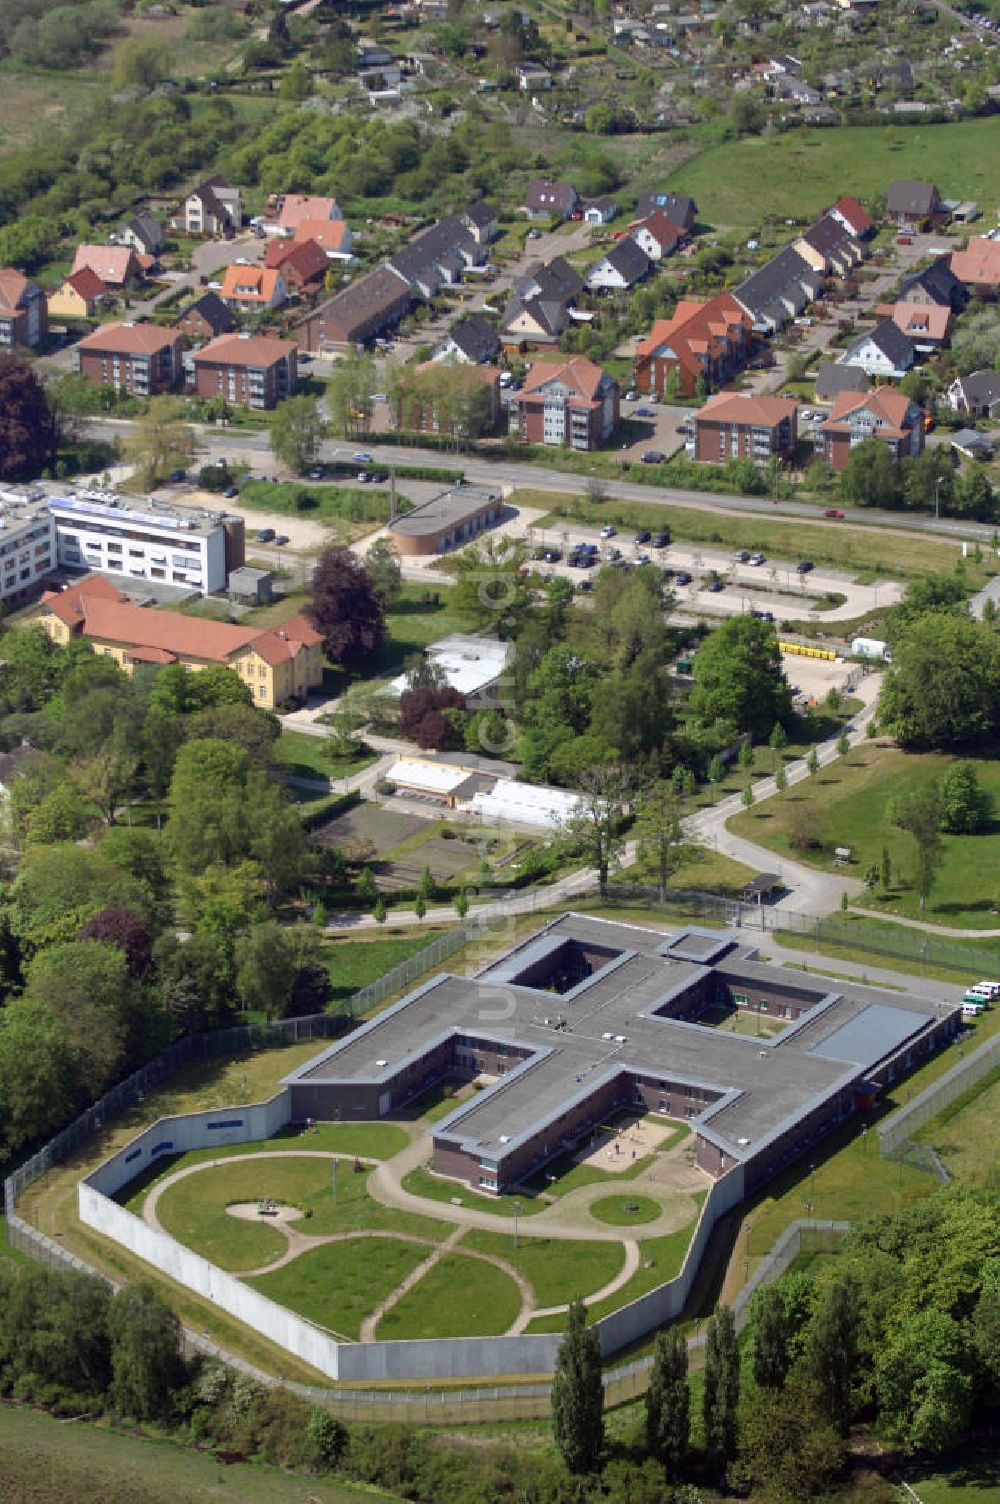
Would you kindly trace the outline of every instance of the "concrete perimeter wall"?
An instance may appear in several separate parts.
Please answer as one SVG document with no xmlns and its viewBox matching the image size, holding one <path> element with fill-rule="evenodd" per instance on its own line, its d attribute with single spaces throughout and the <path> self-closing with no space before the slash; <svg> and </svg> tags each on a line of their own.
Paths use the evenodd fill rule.
<svg viewBox="0 0 1000 1504">
<path fill-rule="evenodd" d="M 545 1334 L 344 1344 L 154 1228 L 109 1198 L 163 1155 L 268 1139 L 289 1121 L 290 1094 L 287 1088 L 268 1102 L 160 1119 L 99 1166 L 78 1187 L 79 1214 L 82 1221 L 332 1379 L 359 1382 L 420 1380 L 428 1383 L 451 1379 L 552 1372 L 561 1334 Z M 608 1355 L 644 1337 L 655 1328 L 681 1315 L 716 1221 L 743 1198 L 744 1172 L 740 1165 L 710 1187 L 682 1269 L 676 1277 L 596 1323 L 602 1353 Z"/>
</svg>

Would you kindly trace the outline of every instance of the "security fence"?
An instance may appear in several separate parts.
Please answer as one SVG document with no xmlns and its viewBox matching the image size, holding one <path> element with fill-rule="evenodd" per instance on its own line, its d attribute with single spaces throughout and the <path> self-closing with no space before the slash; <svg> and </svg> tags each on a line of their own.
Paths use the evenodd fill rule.
<svg viewBox="0 0 1000 1504">
<path fill-rule="evenodd" d="M 1000 1032 L 958 1060 L 951 1068 L 878 1126 L 881 1156 L 893 1160 L 904 1158 L 910 1163 L 922 1154 L 930 1160 L 934 1151 L 927 1146 L 914 1144 L 910 1136 L 994 1072 L 1000 1073 Z"/>
<path fill-rule="evenodd" d="M 997 954 L 977 950 L 965 943 L 949 941 L 902 925 L 887 926 L 884 930 L 839 916 L 819 917 L 766 908 L 767 927 L 776 931 L 778 940 L 783 929 L 813 938 L 816 943 L 832 944 L 908 962 L 962 972 L 967 976 L 972 974 L 988 976 L 996 969 Z"/>
</svg>

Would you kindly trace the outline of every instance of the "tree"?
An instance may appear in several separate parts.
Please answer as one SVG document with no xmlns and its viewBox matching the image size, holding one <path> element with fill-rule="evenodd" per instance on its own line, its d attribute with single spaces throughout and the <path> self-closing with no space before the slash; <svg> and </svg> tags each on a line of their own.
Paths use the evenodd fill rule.
<svg viewBox="0 0 1000 1504">
<path fill-rule="evenodd" d="M 690 699 L 691 708 L 703 725 L 722 722 L 762 740 L 775 721 L 785 721 L 791 717 L 791 693 L 782 669 L 778 642 L 771 625 L 747 614 L 731 618 L 713 631 L 696 653 L 693 664 L 694 687 Z"/>
<path fill-rule="evenodd" d="M 776 1390 L 783 1388 L 791 1362 L 790 1340 L 791 1332 L 788 1308 L 781 1286 L 773 1285 L 762 1285 L 752 1298 L 751 1321 L 752 1363 L 754 1380 L 759 1387 Z"/>
<path fill-rule="evenodd" d="M 888 508 L 897 507 L 901 499 L 900 468 L 882 439 L 873 438 L 862 441 L 851 449 L 849 459 L 839 478 L 839 488 L 842 499 L 852 505 Z"/>
<path fill-rule="evenodd" d="M 373 917 L 380 926 L 386 922 L 388 910 L 384 897 L 379 893 L 373 908 Z"/>
<path fill-rule="evenodd" d="M 569 1471 L 575 1474 L 595 1472 L 600 1463 L 605 1442 L 600 1352 L 596 1332 L 586 1326 L 586 1312 L 582 1301 L 576 1300 L 569 1307 L 566 1329 L 558 1350 L 551 1391 L 552 1426 L 555 1442 Z"/>
<path fill-rule="evenodd" d="M 20 356 L 0 352 L 0 480 L 21 481 L 36 478 L 54 459 L 57 442 L 56 420 L 47 400 L 45 390 L 30 364 Z"/>
<path fill-rule="evenodd" d="M 742 803 L 746 809 L 750 809 L 755 803 L 755 797 L 752 785 L 748 782 L 744 787 L 741 795 Z"/>
<path fill-rule="evenodd" d="M 878 704 L 879 726 L 906 747 L 941 749 L 992 741 L 996 733 L 1000 700 L 1000 644 L 990 626 L 944 611 L 930 611 L 909 622 L 900 641 L 895 645 L 893 662 L 885 674 Z"/>
<path fill-rule="evenodd" d="M 787 787 L 787 774 L 783 761 L 779 761 L 775 769 L 774 776 L 775 787 L 778 792 L 783 792 Z"/>
<path fill-rule="evenodd" d="M 459 919 L 464 921 L 468 913 L 469 907 L 469 901 L 466 893 L 463 889 L 458 891 L 453 901 L 453 906 Z"/>
<path fill-rule="evenodd" d="M 116 733 L 90 756 L 78 760 L 70 769 L 71 780 L 79 792 L 96 807 L 107 824 L 114 825 L 120 800 L 132 786 L 139 760 L 127 747 L 124 735 Z"/>
<path fill-rule="evenodd" d="M 721 757 L 716 753 L 710 760 L 707 771 L 707 777 L 709 782 L 714 785 L 722 781 L 726 774 L 726 767 Z"/>
<path fill-rule="evenodd" d="M 807 770 L 810 776 L 815 776 L 819 769 L 819 759 L 817 750 L 815 746 L 810 748 L 806 761 Z"/>
<path fill-rule="evenodd" d="M 455 731 L 448 712 L 458 712 L 464 717 L 466 698 L 462 693 L 448 686 L 435 689 L 419 688 L 405 690 L 400 697 L 400 727 L 404 734 L 416 741 L 418 746 L 426 750 L 441 750 L 455 741 Z"/>
<path fill-rule="evenodd" d="M 170 811 L 165 833 L 167 845 L 181 873 L 198 873 L 210 865 L 226 865 L 240 860 L 249 851 L 251 822 L 256 814 L 248 806 L 245 794 L 250 765 L 245 750 L 215 737 L 186 743 L 177 754 L 168 796 Z"/>
<path fill-rule="evenodd" d="M 273 921 L 252 925 L 240 946 L 236 985 L 245 1010 L 263 1013 L 268 1019 L 285 1016 L 292 994 L 296 973 L 294 958 L 295 943 L 287 929 Z"/>
<path fill-rule="evenodd" d="M 638 818 L 635 829 L 638 840 L 640 856 L 653 864 L 657 873 L 658 893 L 661 903 L 666 901 L 670 877 L 684 859 L 685 851 L 677 795 L 671 784 L 659 782 L 643 793 L 639 805 Z"/>
<path fill-rule="evenodd" d="M 313 574 L 310 603 L 307 612 L 324 639 L 324 651 L 334 663 L 352 667 L 371 659 L 381 648 L 385 632 L 384 609 L 379 593 L 364 567 L 348 548 L 332 547 L 321 554 Z"/>
<path fill-rule="evenodd" d="M 126 955 L 116 945 L 89 940 L 51 945 L 36 954 L 28 969 L 25 999 L 45 1006 L 64 1024 L 80 1073 L 97 1096 L 128 1056 L 128 1035 L 135 1022 L 136 989 L 128 976 Z"/>
<path fill-rule="evenodd" d="M 186 465 L 192 449 L 191 431 L 183 421 L 184 407 L 183 398 L 161 394 L 150 399 L 146 413 L 134 419 L 132 431 L 123 441 L 126 456 L 133 465 L 142 487 L 149 490 L 167 478 L 173 471 Z"/>
<path fill-rule="evenodd" d="M 916 882 L 921 912 L 924 908 L 943 858 L 941 835 L 942 814 L 939 792 L 936 784 L 932 783 L 903 794 L 890 802 L 887 814 L 892 823 L 909 832 L 913 838 L 917 849 L 917 865 Z"/>
<path fill-rule="evenodd" d="M 365 554 L 365 569 L 382 603 L 384 610 L 389 610 L 398 599 L 402 588 L 402 571 L 398 551 L 390 538 L 382 537 L 376 539 Z"/>
<path fill-rule="evenodd" d="M 625 837 L 622 827 L 623 804 L 628 784 L 628 778 L 624 768 L 609 766 L 581 774 L 579 782 L 579 794 L 574 811 L 563 823 L 562 827 L 565 834 L 582 845 L 585 854 L 598 874 L 599 890 L 602 897 L 606 896 L 610 870 L 619 863 L 625 848 Z"/>
<path fill-rule="evenodd" d="M 706 1342 L 703 1399 L 703 1425 L 708 1464 L 714 1476 L 722 1481 L 729 1465 L 735 1457 L 737 1448 L 740 1364 L 734 1317 L 729 1307 L 720 1306 L 709 1321 Z"/>
<path fill-rule="evenodd" d="M 368 433 L 374 409 L 374 395 L 378 388 L 378 377 L 372 356 L 353 347 L 336 366 L 327 388 L 327 399 L 334 425 L 345 436 L 363 436 Z"/>
<path fill-rule="evenodd" d="M 685 1459 L 689 1444 L 690 1422 L 690 1395 L 687 1377 L 688 1357 L 686 1340 L 678 1326 L 657 1333 L 646 1398 L 645 1436 L 647 1450 L 666 1467 L 669 1475 L 675 1475 Z"/>
<path fill-rule="evenodd" d="M 838 756 L 842 759 L 846 758 L 850 750 L 850 742 L 849 737 L 846 731 L 842 731 L 838 737 L 836 745 Z"/>
<path fill-rule="evenodd" d="M 111 1345 L 112 1380 L 110 1394 L 117 1413 L 145 1421 L 161 1418 L 171 1411 L 175 1391 L 183 1380 L 184 1368 L 181 1352 L 181 1329 L 179 1319 L 162 1301 L 151 1285 L 141 1282 L 126 1285 L 112 1296 L 108 1312 L 108 1328 Z"/>
<path fill-rule="evenodd" d="M 72 1039 L 67 1021 L 55 1015 L 45 1003 L 17 997 L 0 1010 L 0 1132 L 5 1150 L 13 1151 L 35 1139 L 42 1139 L 70 1118 L 80 1088 Z"/>
<path fill-rule="evenodd" d="M 738 758 L 739 767 L 745 771 L 752 771 L 754 766 L 754 751 L 752 741 L 746 739 L 741 742 Z"/>
<path fill-rule="evenodd" d="M 112 68 L 112 82 L 115 89 L 141 88 L 148 89 L 168 75 L 172 61 L 171 50 L 165 41 L 156 38 L 132 36 L 123 40 L 115 50 Z"/>
<path fill-rule="evenodd" d="M 152 943 L 149 925 L 143 916 L 122 905 L 111 905 L 95 913 L 78 932 L 77 940 L 92 940 L 117 947 L 124 953 L 128 975 L 133 978 L 143 978 L 149 973 L 152 963 Z"/>
<path fill-rule="evenodd" d="M 827 1497 L 846 1461 L 847 1451 L 844 1441 L 818 1408 L 814 1386 L 800 1378 L 783 1390 L 755 1394 L 749 1401 L 743 1419 L 739 1461 L 748 1483 L 755 1485 L 752 1496 L 769 1504 L 796 1504 L 820 1494 Z"/>
<path fill-rule="evenodd" d="M 942 828 L 949 833 L 972 834 L 983 831 L 989 824 L 993 809 L 993 798 L 991 793 L 980 785 L 975 764 L 966 760 L 960 760 L 950 765 L 938 784 Z"/>
<path fill-rule="evenodd" d="M 834 1280 L 828 1287 L 812 1319 L 806 1335 L 806 1366 L 816 1386 L 820 1410 L 843 1437 L 849 1434 L 853 1409 L 852 1388 L 856 1368 L 859 1317 L 856 1286 L 848 1275 Z"/>
<path fill-rule="evenodd" d="M 315 399 L 307 395 L 285 398 L 276 406 L 270 416 L 268 425 L 272 450 L 278 459 L 297 474 L 303 475 L 315 464 L 320 448 L 328 429 L 328 424 Z"/>
<path fill-rule="evenodd" d="M 454 609 L 470 616 L 479 624 L 508 637 L 512 631 L 527 611 L 530 601 L 528 585 L 520 573 L 528 558 L 527 546 L 522 539 L 503 535 L 488 537 L 462 550 L 450 563 L 457 580 L 451 597 Z"/>
<path fill-rule="evenodd" d="M 427 903 L 422 893 L 418 893 L 414 903 L 414 912 L 419 921 L 423 920 L 427 911 Z"/>
<path fill-rule="evenodd" d="M 881 1420 L 891 1435 L 911 1446 L 934 1454 L 952 1448 L 969 1422 L 973 1399 L 971 1354 L 964 1328 L 947 1312 L 930 1308 L 911 1314 L 879 1351 L 875 1364 L 875 1388 Z"/>
</svg>

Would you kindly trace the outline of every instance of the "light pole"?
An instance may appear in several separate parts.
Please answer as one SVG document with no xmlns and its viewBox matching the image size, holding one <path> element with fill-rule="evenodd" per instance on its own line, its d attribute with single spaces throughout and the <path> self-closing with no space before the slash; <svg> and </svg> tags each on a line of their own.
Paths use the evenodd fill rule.
<svg viewBox="0 0 1000 1504">
<path fill-rule="evenodd" d="M 515 1199 L 512 1204 L 513 1226 L 513 1247 L 515 1251 L 518 1249 L 518 1229 L 517 1222 L 518 1216 L 521 1210 L 521 1204 L 519 1200 Z"/>
<path fill-rule="evenodd" d="M 338 1160 L 335 1156 L 332 1162 L 332 1198 L 334 1207 L 336 1207 L 338 1202 Z"/>
<path fill-rule="evenodd" d="M 940 494 L 940 486 L 944 477 L 939 475 L 935 480 L 935 520 L 939 522 L 940 512 L 939 506 Z"/>
</svg>

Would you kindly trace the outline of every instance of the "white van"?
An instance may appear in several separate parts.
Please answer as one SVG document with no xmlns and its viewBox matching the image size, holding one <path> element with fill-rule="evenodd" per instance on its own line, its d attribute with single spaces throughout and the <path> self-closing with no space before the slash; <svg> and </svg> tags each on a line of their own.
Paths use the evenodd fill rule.
<svg viewBox="0 0 1000 1504">
<path fill-rule="evenodd" d="M 962 1016 L 964 1020 L 969 1020 L 978 1018 L 985 1012 L 985 1005 L 981 1002 L 963 1000 L 962 1007 Z"/>
<path fill-rule="evenodd" d="M 972 1003 L 979 1002 L 988 1008 L 1000 995 L 1000 983 L 987 980 L 982 980 L 968 989 L 964 996 L 963 1001 Z"/>
</svg>

